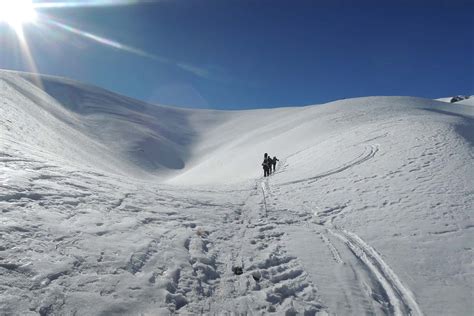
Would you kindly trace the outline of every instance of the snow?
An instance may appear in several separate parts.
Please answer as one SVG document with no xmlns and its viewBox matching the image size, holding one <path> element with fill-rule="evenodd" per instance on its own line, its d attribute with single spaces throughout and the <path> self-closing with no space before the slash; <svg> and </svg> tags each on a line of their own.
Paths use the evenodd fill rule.
<svg viewBox="0 0 474 316">
<path fill-rule="evenodd" d="M 469 105 L 471 106 L 474 106 L 474 96 L 471 96 L 467 99 L 465 99 L 457 102 L 460 104 Z"/>
<path fill-rule="evenodd" d="M 184 109 L 148 104 L 67 79 L 42 76 L 42 87 L 37 87 L 30 74 L 0 71 L 0 314 L 27 315 L 110 315 L 226 314 L 385 315 L 467 315 L 473 312 L 472 256 L 474 193 L 474 105 L 466 100 L 452 104 L 434 100 L 409 97 L 366 97 L 304 107 L 241 111 L 223 111 Z M 275 174 L 265 179 L 260 166 L 264 151 L 280 159 Z"/>
<path fill-rule="evenodd" d="M 469 96 L 466 96 L 467 98 L 463 100 L 458 101 L 454 102 L 457 104 L 461 104 L 474 105 L 474 101 L 473 97 L 474 97 L 473 95 Z M 440 101 L 450 103 L 453 98 L 454 97 L 443 97 L 445 98 L 441 98 L 435 99 L 438 101 Z"/>
<path fill-rule="evenodd" d="M 450 103 L 450 102 L 452 98 L 453 97 L 442 97 L 444 98 L 440 98 L 434 99 L 438 101 Z"/>
</svg>

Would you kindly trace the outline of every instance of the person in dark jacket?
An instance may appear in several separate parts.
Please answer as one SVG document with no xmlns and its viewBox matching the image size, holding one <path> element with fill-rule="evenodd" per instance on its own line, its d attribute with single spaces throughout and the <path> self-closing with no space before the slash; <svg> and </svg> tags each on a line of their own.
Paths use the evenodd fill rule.
<svg viewBox="0 0 474 316">
<path fill-rule="evenodd" d="M 273 161 L 272 160 L 271 155 L 268 155 L 269 171 L 269 175 L 273 174 L 272 173 L 272 165 Z"/>
<path fill-rule="evenodd" d="M 272 164 L 273 172 L 275 172 L 276 166 L 277 161 L 279 161 L 275 155 L 272 160 Z"/>
<path fill-rule="evenodd" d="M 271 167 L 270 158 L 266 152 L 264 155 L 264 160 L 262 164 L 264 172 L 264 177 L 266 177 L 270 175 L 270 169 Z"/>
</svg>

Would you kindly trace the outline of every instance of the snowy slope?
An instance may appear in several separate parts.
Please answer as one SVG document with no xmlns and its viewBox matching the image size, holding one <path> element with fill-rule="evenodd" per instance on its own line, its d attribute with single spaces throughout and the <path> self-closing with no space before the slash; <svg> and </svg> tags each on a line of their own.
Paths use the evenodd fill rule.
<svg viewBox="0 0 474 316">
<path fill-rule="evenodd" d="M 470 98 L 459 101 L 457 103 L 461 104 L 474 106 L 474 98 L 473 98 L 474 96 L 470 96 Z"/>
<path fill-rule="evenodd" d="M 112 171 L 129 175 L 137 175 L 141 176 L 158 173 L 162 176 L 169 171 L 182 169 L 198 131 L 193 129 L 204 129 L 209 120 L 216 119 L 205 112 L 197 113 L 182 109 L 151 105 L 114 94 L 105 90 L 64 79 L 44 76 L 42 81 L 44 92 L 37 88 L 25 73 L 20 76 L 10 72 L 3 72 L 1 76 L 2 90 L 7 105 L 14 109 L 15 113 L 5 113 L 3 117 L 12 116 L 12 120 L 21 119 L 22 124 L 34 126 L 43 133 L 51 132 L 58 136 L 40 134 L 41 146 L 44 150 L 77 163 L 95 166 L 99 164 Z M 84 156 L 78 155 L 74 150 L 85 152 Z M 11 129 L 18 128 L 17 124 L 11 123 Z"/>
<path fill-rule="evenodd" d="M 472 313 L 472 211 L 474 207 L 474 106 L 467 102 L 454 104 L 411 97 L 367 97 L 305 107 L 242 111 L 191 110 L 148 104 L 70 80 L 43 76 L 40 90 L 28 74 L 0 71 L 0 206 L 2 217 L 0 224 L 0 314 L 41 315 L 72 314 L 91 315 L 252 314 L 424 315 L 466 315 Z M 264 151 L 281 159 L 275 174 L 263 180 L 260 164 Z M 236 266 L 243 269 L 241 276 L 234 273 Z"/>
</svg>

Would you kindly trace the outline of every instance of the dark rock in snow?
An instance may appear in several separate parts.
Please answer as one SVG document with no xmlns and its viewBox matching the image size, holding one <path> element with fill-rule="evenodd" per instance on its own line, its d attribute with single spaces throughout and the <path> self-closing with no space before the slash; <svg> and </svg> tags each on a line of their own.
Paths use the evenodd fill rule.
<svg viewBox="0 0 474 316">
<path fill-rule="evenodd" d="M 451 98 L 450 103 L 453 103 L 467 99 L 471 98 L 469 96 L 465 96 L 459 95 L 457 96 L 455 96 Z"/>
<path fill-rule="evenodd" d="M 235 273 L 233 274 L 239 275 L 243 274 L 243 268 L 241 267 L 233 267 L 232 270 Z"/>
</svg>

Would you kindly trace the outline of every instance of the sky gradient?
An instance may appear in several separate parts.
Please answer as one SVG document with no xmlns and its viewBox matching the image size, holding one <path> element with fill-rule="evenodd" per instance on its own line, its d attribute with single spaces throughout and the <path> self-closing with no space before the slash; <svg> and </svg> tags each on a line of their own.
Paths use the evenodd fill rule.
<svg viewBox="0 0 474 316">
<path fill-rule="evenodd" d="M 462 94 L 474 94 L 474 1 L 356 1 L 350 1 L 184 0 L 164 0 L 125 5 L 38 9 L 39 19 L 35 24 L 25 25 L 24 31 L 39 72 L 76 79 L 145 101 L 173 105 L 225 109 L 239 109 L 316 104 L 344 98 L 377 95 L 404 95 L 434 98 Z M 5 24 L 0 24 L 0 68 L 29 71 L 28 66 L 21 57 L 15 33 Z"/>
</svg>

